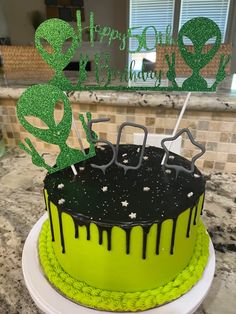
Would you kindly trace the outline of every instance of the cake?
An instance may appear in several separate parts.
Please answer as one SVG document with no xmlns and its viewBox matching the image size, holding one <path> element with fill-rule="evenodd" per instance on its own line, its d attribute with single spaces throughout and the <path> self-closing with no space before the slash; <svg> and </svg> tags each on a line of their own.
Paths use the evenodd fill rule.
<svg viewBox="0 0 236 314">
<path fill-rule="evenodd" d="M 122 52 L 127 52 L 130 39 L 134 36 L 138 42 L 137 49 L 131 53 L 150 51 L 146 44 L 146 30 L 151 27 L 157 35 L 155 27 L 149 25 L 141 31 L 142 35 L 133 35 L 132 28 L 123 33 L 108 27 L 102 28 L 94 22 L 94 12 L 90 12 L 89 25 L 84 27 L 81 12 L 75 14 L 77 18 L 76 31 L 69 23 L 56 19 L 47 20 L 36 29 L 35 38 L 36 47 L 44 60 L 54 71 L 54 75 L 47 84 L 39 84 L 28 88 L 21 96 L 17 105 L 17 116 L 23 127 L 31 134 L 31 138 L 26 138 L 18 145 L 32 157 L 32 162 L 37 166 L 45 168 L 48 172 L 44 182 L 44 195 L 48 219 L 43 225 L 39 236 L 38 247 L 40 264 L 47 279 L 57 291 L 66 297 L 82 305 L 97 309 L 117 312 L 140 311 L 156 307 L 176 299 L 191 289 L 201 277 L 208 260 L 209 248 L 209 237 L 201 221 L 201 214 L 204 202 L 205 188 L 205 179 L 193 163 L 204 153 L 203 146 L 195 142 L 189 130 L 177 131 L 187 106 L 191 91 L 210 92 L 215 91 L 217 86 L 226 76 L 226 68 L 231 56 L 221 55 L 215 80 L 210 87 L 200 72 L 212 59 L 219 49 L 221 40 L 220 29 L 213 21 L 203 17 L 195 18 L 185 23 L 180 29 L 177 40 L 177 51 L 166 50 L 163 59 L 167 66 L 167 70 L 160 69 L 148 72 L 134 70 L 135 60 L 130 61 L 123 69 L 115 69 L 110 65 L 110 53 L 94 51 L 94 39 L 96 34 L 101 44 L 106 37 L 109 46 L 114 39 Z M 109 118 L 92 119 L 91 113 L 84 114 L 78 113 L 84 131 L 81 137 L 69 98 L 72 91 L 87 91 L 89 102 L 93 102 L 93 92 L 98 90 L 121 91 L 137 91 L 141 97 L 139 102 L 134 94 L 134 103 L 143 106 L 149 105 L 142 97 L 141 91 L 189 91 L 175 125 L 172 136 L 162 140 L 162 148 L 146 147 L 147 128 L 134 123 L 123 123 L 118 129 L 117 144 L 113 145 L 108 141 L 99 140 L 92 128 L 93 123 L 106 122 Z M 76 83 L 67 78 L 64 72 L 73 59 L 76 50 L 82 48 L 84 31 L 89 32 L 89 44 L 94 53 L 95 68 L 94 73 L 95 83 L 88 82 L 87 64 L 89 60 L 87 53 L 80 53 Z M 195 156 L 190 161 L 169 151 L 164 142 L 173 140 L 186 131 L 192 143 L 203 151 Z M 140 128 L 144 131 L 144 142 L 142 146 L 134 145 L 119 145 L 122 128 L 127 125 Z M 41 153 L 37 150 L 35 138 L 56 146 L 59 152 L 54 166 L 48 164 Z M 191 76 L 180 86 L 176 79 L 176 51 L 191 70 Z M 66 143 L 73 128 L 80 148 L 72 148 Z M 202 53 L 207 41 L 215 36 L 216 40 L 210 52 Z M 194 55 L 190 52 L 182 39 L 187 36 L 192 41 L 195 51 Z M 62 105 L 62 117 L 56 122 L 56 105 Z M 163 43 L 166 48 L 174 42 L 167 35 Z M 71 46 L 64 52 L 63 45 L 71 38 Z M 85 150 L 83 144 L 85 136 L 90 148 Z M 97 104 L 104 100 L 95 96 Z M 161 82 L 166 75 L 168 84 Z M 98 146 L 99 141 L 109 145 Z M 108 35 L 100 30 L 109 29 Z M 146 82 L 141 87 L 139 80 Z"/>
<path fill-rule="evenodd" d="M 96 156 L 75 165 L 78 175 L 74 176 L 70 167 L 47 175 L 44 181 L 44 196 L 49 219 L 43 226 L 39 240 L 39 255 L 42 268 L 49 282 L 61 293 L 70 299 L 88 307 L 112 311 L 137 311 L 149 309 L 171 301 L 186 293 L 201 277 L 208 259 L 208 251 L 209 239 L 200 217 L 204 201 L 205 179 L 195 166 L 193 174 L 180 171 L 177 177 L 175 171 L 162 166 L 161 161 L 164 155 L 164 149 L 150 146 L 146 147 L 140 169 L 126 171 L 114 163 L 104 172 L 94 166 L 108 163 L 112 158 L 112 150 L 108 145 L 96 146 Z M 141 146 L 133 145 L 119 145 L 118 159 L 120 163 L 133 166 L 138 163 Z M 168 165 L 177 165 L 190 170 L 191 162 L 171 152 L 168 159 Z"/>
</svg>

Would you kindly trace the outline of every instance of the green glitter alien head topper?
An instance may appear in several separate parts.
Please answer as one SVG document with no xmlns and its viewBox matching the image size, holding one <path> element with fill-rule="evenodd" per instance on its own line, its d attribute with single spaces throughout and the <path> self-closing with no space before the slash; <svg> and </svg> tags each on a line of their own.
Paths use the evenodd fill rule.
<svg viewBox="0 0 236 314">
<path fill-rule="evenodd" d="M 94 19 L 94 15 L 91 11 L 90 16 L 89 26 L 82 27 L 80 10 L 77 13 L 77 29 L 76 33 L 71 25 L 64 21 L 57 19 L 53 19 L 43 22 L 36 31 L 35 38 L 35 43 L 38 50 L 42 57 L 55 71 L 55 75 L 49 83 L 67 91 L 72 90 L 134 90 L 199 91 L 215 91 L 218 84 L 225 78 L 226 74 L 225 69 L 231 57 L 222 55 L 219 58 L 219 64 L 216 79 L 212 86 L 208 86 L 206 80 L 201 76 L 200 71 L 203 68 L 214 58 L 221 45 L 221 35 L 220 30 L 216 23 L 209 19 L 204 17 L 195 18 L 185 23 L 180 30 L 177 42 L 181 57 L 187 65 L 192 70 L 192 74 L 180 87 L 176 81 L 176 75 L 175 66 L 176 56 L 175 52 L 168 54 L 167 52 L 164 57 L 169 68 L 166 75 L 170 83 L 168 86 L 162 84 L 163 69 L 148 72 L 143 69 L 139 71 L 134 70 L 135 61 L 134 60 L 123 69 L 118 69 L 112 68 L 110 63 L 111 57 L 108 52 L 104 53 L 96 52 L 94 45 L 95 36 L 101 44 L 106 41 L 108 46 L 114 42 L 118 43 L 120 51 L 124 51 L 128 47 L 129 39 L 137 41 L 137 49 L 128 51 L 133 54 L 157 49 L 157 55 L 159 46 L 171 46 L 174 42 L 170 38 L 170 34 L 166 35 L 166 39 L 160 41 L 161 36 L 154 26 L 147 26 L 142 31 L 141 27 L 129 28 L 125 34 L 106 26 L 96 25 Z M 87 82 L 88 77 L 87 66 L 89 59 L 88 55 L 80 50 L 83 46 L 82 38 L 83 32 L 89 33 L 89 43 L 93 49 L 94 55 L 89 58 L 94 61 L 94 78 L 95 84 L 91 86 L 91 82 Z M 71 81 L 65 77 L 63 72 L 65 68 L 72 60 L 77 49 L 79 55 L 77 76 L 77 82 L 74 86 Z M 153 29 L 156 40 L 151 50 L 147 45 L 147 41 L 146 34 L 148 29 Z M 184 37 L 190 38 L 195 52 L 190 52 L 184 42 Z M 212 48 L 206 53 L 202 50 L 210 38 L 213 41 Z M 146 81 L 147 79 L 152 82 L 150 87 L 145 82 L 145 86 L 140 86 L 140 80 Z M 50 53 L 42 43 L 44 40 L 50 48 Z M 137 28 L 141 29 L 139 35 L 133 34 Z M 69 48 L 63 52 L 66 43 Z M 131 83 L 138 82 L 137 86 Z M 89 77 L 91 80 L 91 72 Z M 111 83 L 115 80 L 115 84 Z"/>
<path fill-rule="evenodd" d="M 63 75 L 63 70 L 70 62 L 78 45 L 78 40 L 73 28 L 66 22 L 59 19 L 51 19 L 47 20 L 39 26 L 36 32 L 35 40 L 35 44 L 42 57 L 55 71 L 55 76 L 50 83 L 59 87 L 64 87 L 67 89 L 71 85 L 69 80 Z M 66 42 L 70 43 L 70 47 L 63 54 L 63 46 Z M 42 39 L 46 43 L 47 49 L 43 45 Z"/>
<path fill-rule="evenodd" d="M 192 90 L 206 91 L 208 87 L 206 80 L 199 74 L 200 70 L 204 67 L 210 62 L 217 52 L 220 47 L 221 43 L 221 33 L 219 28 L 216 23 L 209 19 L 202 17 L 198 17 L 200 18 L 195 18 L 185 23 L 181 29 L 178 35 L 178 44 L 182 57 L 193 72 L 191 76 L 185 80 L 182 86 L 183 90 L 191 91 Z M 229 57 L 224 58 L 224 56 L 221 56 L 221 60 L 219 66 L 218 72 L 216 78 L 217 83 L 221 81 L 225 78 L 225 73 L 224 71 L 225 67 L 229 61 Z M 194 52 L 188 51 L 187 47 L 184 43 L 184 36 L 191 40 L 194 48 Z M 216 40 L 212 45 L 211 49 L 204 54 L 203 49 L 208 40 L 212 39 Z M 214 87 L 216 83 L 214 83 Z"/>
<path fill-rule="evenodd" d="M 29 138 L 24 139 L 27 145 L 20 143 L 19 146 L 32 156 L 32 161 L 35 165 L 46 168 L 50 174 L 51 173 L 60 170 L 80 161 L 87 159 L 95 155 L 94 144 L 91 142 L 87 127 L 87 124 L 84 119 L 83 115 L 80 115 L 81 122 L 86 133 L 87 139 L 90 144 L 90 148 L 88 154 L 83 151 L 69 147 L 66 142 L 71 130 L 72 118 L 72 113 L 70 103 L 65 94 L 58 88 L 54 86 L 44 84 L 46 85 L 36 85 L 29 88 L 23 93 L 17 105 L 17 115 L 20 122 L 26 130 L 36 137 L 46 142 L 60 146 L 60 152 L 58 156 L 54 167 L 50 167 L 36 150 Z M 64 107 L 64 113 L 61 121 L 57 124 L 54 118 L 55 105 L 60 101 Z M 46 127 L 47 128 L 41 128 L 33 126 L 30 122 L 27 121 L 27 117 L 35 117 L 41 120 Z M 87 122 L 91 120 L 91 114 L 87 113 Z"/>
</svg>

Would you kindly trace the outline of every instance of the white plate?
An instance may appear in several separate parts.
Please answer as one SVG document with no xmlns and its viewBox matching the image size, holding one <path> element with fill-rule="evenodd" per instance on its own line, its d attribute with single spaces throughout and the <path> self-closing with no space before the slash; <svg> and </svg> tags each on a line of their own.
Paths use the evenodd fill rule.
<svg viewBox="0 0 236 314">
<path fill-rule="evenodd" d="M 47 314 L 100 314 L 102 313 L 107 314 L 112 312 L 94 310 L 79 305 L 62 296 L 48 283 L 42 272 L 39 262 L 37 247 L 38 238 L 42 225 L 47 218 L 47 213 L 45 213 L 32 228 L 27 238 L 23 249 L 22 262 L 22 266 L 25 283 L 34 301 L 41 310 Z M 202 278 L 189 292 L 172 302 L 156 308 L 145 311 L 145 314 L 193 314 L 202 302 L 207 294 L 213 280 L 215 268 L 215 252 L 211 241 L 210 243 L 209 249 L 210 253 L 209 259 Z"/>
</svg>

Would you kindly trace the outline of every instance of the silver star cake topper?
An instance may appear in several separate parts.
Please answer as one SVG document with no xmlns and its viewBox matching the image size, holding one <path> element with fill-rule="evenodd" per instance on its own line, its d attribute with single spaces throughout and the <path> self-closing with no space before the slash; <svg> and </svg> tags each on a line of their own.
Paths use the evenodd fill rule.
<svg viewBox="0 0 236 314">
<path fill-rule="evenodd" d="M 176 177 L 177 177 L 180 171 L 187 172 L 185 173 L 191 174 L 194 172 L 195 162 L 196 160 L 202 156 L 205 152 L 205 147 L 201 144 L 197 142 L 196 142 L 188 128 L 184 128 L 177 132 L 175 136 L 169 137 L 162 139 L 161 144 L 161 145 L 165 152 L 165 157 L 163 166 L 167 168 L 174 169 L 176 172 Z M 197 147 L 202 151 L 191 158 L 191 165 L 190 169 L 188 169 L 182 166 L 178 165 L 171 165 L 167 163 L 168 161 L 170 152 L 169 151 L 165 145 L 165 142 L 169 141 L 173 141 L 177 139 L 182 133 L 187 133 L 188 136 L 192 144 Z"/>
</svg>

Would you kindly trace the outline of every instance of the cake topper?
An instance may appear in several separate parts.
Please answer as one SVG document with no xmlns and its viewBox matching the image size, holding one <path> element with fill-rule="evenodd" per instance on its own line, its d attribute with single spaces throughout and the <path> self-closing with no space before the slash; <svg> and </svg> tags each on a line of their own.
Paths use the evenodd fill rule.
<svg viewBox="0 0 236 314">
<path fill-rule="evenodd" d="M 207 82 L 200 74 L 200 70 L 208 64 L 213 58 L 217 52 L 220 47 L 221 43 L 221 33 L 219 28 L 217 24 L 211 20 L 207 18 L 203 17 L 198 17 L 186 22 L 182 27 L 179 32 L 178 37 L 178 44 L 181 55 L 184 60 L 187 64 L 192 70 L 192 75 L 183 82 L 182 89 L 188 91 L 198 90 L 201 91 L 214 91 L 219 82 L 221 82 L 226 77 L 225 68 L 228 63 L 230 59 L 230 56 L 221 55 L 218 71 L 216 75 L 216 79 L 213 85 L 209 89 Z M 194 48 L 194 52 L 189 52 L 186 45 L 184 43 L 184 37 L 189 38 L 192 42 Z M 211 49 L 205 53 L 203 51 L 204 46 L 208 41 L 214 38 L 215 40 Z"/>
<path fill-rule="evenodd" d="M 125 122 L 121 124 L 118 130 L 117 140 L 116 149 L 116 157 L 115 164 L 124 169 L 125 173 L 129 170 L 135 170 L 139 169 L 142 163 L 144 153 L 147 139 L 148 132 L 146 127 L 142 126 L 142 125 L 130 122 Z M 137 165 L 135 166 L 131 166 L 129 165 L 127 166 L 123 164 L 118 162 L 117 157 L 118 159 L 119 148 L 121 137 L 122 131 L 125 126 L 131 126 L 137 128 L 141 128 L 144 132 L 144 137 L 142 147 L 139 158 L 139 161 Z"/>
<path fill-rule="evenodd" d="M 189 129 L 185 128 L 177 132 L 175 136 L 162 139 L 161 144 L 162 147 L 165 151 L 164 167 L 177 170 L 176 171 L 176 178 L 181 170 L 182 171 L 191 174 L 194 172 L 194 165 L 195 161 L 205 153 L 205 147 L 201 144 L 195 141 Z M 165 142 L 169 141 L 173 141 L 179 137 L 179 136 L 184 133 L 188 133 L 187 134 L 192 144 L 197 147 L 200 148 L 201 152 L 197 154 L 192 158 L 191 163 L 191 168 L 189 169 L 179 165 L 171 165 L 167 163 L 169 156 L 169 151 L 165 145 Z"/>
<path fill-rule="evenodd" d="M 24 92 L 17 105 L 17 114 L 21 123 L 30 133 L 44 141 L 57 145 L 61 149 L 56 161 L 56 166 L 52 167 L 47 164 L 44 159 L 37 151 L 29 138 L 25 138 L 25 144 L 20 142 L 20 147 L 32 156 L 33 163 L 46 169 L 51 173 L 71 165 L 74 174 L 77 174 L 74 163 L 87 159 L 95 155 L 95 143 L 100 142 L 110 145 L 113 151 L 113 158 L 108 164 L 99 166 L 94 164 L 92 166 L 100 169 L 104 172 L 114 162 L 125 170 L 139 168 L 143 157 L 147 134 L 146 128 L 140 125 L 132 124 L 122 124 L 119 129 L 116 150 L 110 142 L 103 140 L 98 140 L 96 135 L 91 129 L 92 123 L 103 122 L 108 119 L 91 120 L 91 114 L 87 113 L 87 123 L 81 114 L 79 118 L 86 133 L 86 137 L 90 145 L 89 154 L 85 153 L 80 135 L 73 117 L 69 100 L 63 91 L 78 90 L 122 90 L 189 91 L 170 139 L 176 138 L 176 133 L 190 97 L 191 91 L 214 91 L 219 83 L 226 77 L 225 69 L 230 60 L 230 56 L 221 55 L 214 83 L 209 88 L 205 79 L 201 76 L 200 72 L 215 56 L 221 45 L 221 35 L 220 30 L 216 23 L 205 17 L 194 18 L 183 25 L 179 32 L 177 42 L 181 57 L 192 71 L 191 77 L 185 79 L 181 87 L 177 84 L 175 67 L 176 57 L 175 53 L 165 54 L 165 60 L 168 66 L 166 75 L 170 83 L 167 87 L 162 85 L 163 70 L 145 72 L 143 68 L 141 71 L 134 70 L 135 64 L 134 60 L 122 70 L 112 69 L 110 62 L 111 57 L 108 52 L 99 53 L 94 49 L 94 60 L 95 68 L 94 77 L 96 85 L 88 85 L 88 80 L 87 66 L 89 58 L 87 53 L 82 53 L 83 39 L 83 33 L 89 31 L 89 44 L 93 49 L 95 45 L 95 37 L 102 44 L 105 40 L 109 46 L 115 42 L 119 44 L 119 51 L 125 51 L 131 38 L 137 40 L 137 50 L 128 49 L 130 53 L 138 53 L 152 50 L 159 46 L 168 46 L 174 43 L 170 35 L 170 27 L 167 28 L 165 37 L 158 33 L 155 27 L 151 25 L 144 28 L 139 35 L 135 33 L 138 27 L 129 28 L 125 34 L 106 26 L 96 25 L 93 12 L 90 13 L 89 26 L 82 27 L 81 12 L 77 10 L 77 31 L 67 22 L 57 19 L 48 20 L 41 24 L 35 33 L 35 42 L 37 49 L 49 66 L 55 70 L 55 75 L 47 84 L 33 86 Z M 122 164 L 117 161 L 118 150 L 122 128 L 127 125 L 142 128 L 144 132 L 144 140 L 139 162 L 137 166 L 126 165 L 127 159 Z M 71 61 L 75 54 L 77 49 L 79 50 L 79 65 L 77 81 L 75 85 L 65 76 L 64 71 L 66 67 Z M 72 124 L 76 132 L 81 150 L 68 147 L 66 143 Z M 59 100 L 63 103 L 64 113 L 61 121 L 57 124 L 53 117 L 55 105 Z M 34 126 L 27 120 L 27 116 L 33 116 L 41 119 L 46 126 L 46 129 Z M 154 31 L 155 47 L 147 47 L 146 35 L 148 30 Z M 154 80 L 153 86 L 130 86 L 132 82 L 139 80 L 147 81 L 147 79 Z M 193 43 L 194 52 L 190 52 L 184 42 L 186 37 Z M 214 41 L 210 50 L 204 54 L 203 48 L 210 39 Z M 114 79 L 118 79 L 120 83 L 113 84 Z"/>
<path fill-rule="evenodd" d="M 32 156 L 32 161 L 36 166 L 43 167 L 50 173 L 57 171 L 89 158 L 95 155 L 95 150 L 94 145 L 90 139 L 87 127 L 87 123 L 92 117 L 90 113 L 87 113 L 87 122 L 85 122 L 83 115 L 80 115 L 80 119 L 83 127 L 86 133 L 87 139 L 90 145 L 89 152 L 85 155 L 81 150 L 69 147 L 66 142 L 71 130 L 72 120 L 72 113 L 70 103 L 66 95 L 57 86 L 42 84 L 40 85 L 36 85 L 29 88 L 22 94 L 17 104 L 17 115 L 20 122 L 24 127 L 28 131 L 34 136 L 48 143 L 56 145 L 60 148 L 60 152 L 57 157 L 55 166 L 49 166 L 41 155 L 37 151 L 29 138 L 24 139 L 26 144 L 21 142 L 19 146 L 29 154 Z M 54 118 L 55 105 L 59 102 L 63 103 L 63 116 L 58 124 Z M 32 121 L 28 121 L 29 117 L 40 119 L 43 127 L 34 126 Z M 95 139 L 96 137 L 94 131 L 92 135 Z"/>
<path fill-rule="evenodd" d="M 37 28 L 35 36 L 35 45 L 45 62 L 51 67 L 55 70 L 55 74 L 54 78 L 50 82 L 50 84 L 57 86 L 65 90 L 70 89 L 71 83 L 65 76 L 63 72 L 64 68 L 69 64 L 78 46 L 78 42 L 77 37 L 74 30 L 72 26 L 66 22 L 62 20 L 54 18 L 45 21 Z M 63 46 L 70 40 L 71 40 L 69 48 L 63 53 Z"/>
<path fill-rule="evenodd" d="M 89 136 L 90 140 L 94 143 L 104 143 L 110 146 L 112 150 L 113 156 L 111 160 L 111 161 L 106 164 L 102 165 L 91 164 L 92 167 L 95 168 L 101 169 L 104 174 L 105 174 L 106 169 L 111 165 L 112 165 L 115 160 L 116 152 L 114 146 L 108 141 L 104 139 L 94 139 L 94 138 L 92 134 L 93 133 L 92 128 L 93 123 L 105 122 L 111 120 L 108 118 L 100 118 L 98 119 L 93 119 L 89 121 L 88 120 L 88 124 L 87 128 L 89 131 Z"/>
<path fill-rule="evenodd" d="M 111 67 L 111 56 L 109 52 L 100 53 L 94 48 L 95 38 L 98 37 L 98 42 L 103 43 L 106 41 L 108 46 L 112 45 L 114 42 L 118 43 L 120 51 L 128 50 L 132 54 L 157 50 L 158 54 L 158 46 L 171 46 L 175 41 L 171 39 L 170 34 L 171 30 L 168 25 L 165 36 L 159 34 L 154 26 L 150 25 L 141 30 L 141 27 L 135 27 L 129 28 L 124 34 L 107 26 L 96 25 L 94 19 L 94 15 L 91 11 L 90 16 L 89 26 L 82 28 L 81 15 L 80 11 L 77 11 L 77 33 L 70 24 L 59 19 L 55 19 L 47 20 L 40 25 L 36 31 L 35 36 L 35 41 L 36 47 L 47 64 L 55 70 L 55 74 L 49 83 L 67 91 L 74 90 L 152 90 L 156 91 L 160 90 L 171 91 L 215 91 L 218 84 L 225 78 L 226 74 L 225 69 L 230 60 L 230 56 L 221 55 L 219 61 L 218 70 L 215 78 L 215 82 L 209 87 L 205 79 L 201 76 L 200 71 L 203 68 L 213 59 L 220 47 L 221 41 L 221 33 L 217 24 L 213 21 L 204 17 L 200 17 L 194 18 L 184 24 L 181 28 L 178 35 L 177 43 L 180 54 L 183 60 L 192 71 L 192 75 L 183 82 L 182 86 L 177 85 L 175 67 L 176 55 L 174 51 L 172 54 L 165 53 L 165 60 L 168 66 L 168 71 L 164 74 L 163 68 L 156 71 L 146 71 L 143 67 L 139 72 L 135 68 L 135 61 L 133 60 L 123 69 L 115 69 Z M 82 53 L 83 41 L 83 33 L 89 31 L 89 42 L 94 51 L 94 56 L 89 58 L 94 60 L 95 71 L 94 72 L 94 80 L 96 83 L 92 85 L 88 81 L 88 77 L 86 67 L 89 61 L 88 53 Z M 63 72 L 68 64 L 71 62 L 76 52 L 79 56 L 78 67 L 78 77 L 75 86 L 70 80 L 66 78 Z M 148 47 L 146 35 L 148 30 L 154 32 L 153 36 L 155 38 L 153 47 Z M 194 48 L 194 52 L 188 51 L 188 46 L 183 42 L 186 37 L 191 40 Z M 203 48 L 210 39 L 215 40 L 211 48 L 207 53 L 203 52 Z M 136 81 L 146 81 L 150 80 L 152 86 L 139 86 L 134 86 Z M 128 49 L 128 44 L 132 40 L 137 41 L 137 48 L 134 50 Z M 162 86 L 162 78 L 165 74 L 170 82 L 169 86 Z M 139 28 L 141 34 L 136 34 Z M 68 48 L 64 53 L 63 48 Z M 47 43 L 45 47 L 43 41 Z M 117 80 L 121 83 L 117 85 Z"/>
<path fill-rule="evenodd" d="M 106 144 L 110 146 L 112 150 L 112 159 L 107 164 L 103 165 L 101 165 L 91 164 L 92 167 L 97 168 L 102 170 L 105 175 L 105 173 L 106 169 L 114 163 L 119 167 L 123 168 L 125 173 L 129 170 L 135 170 L 139 169 L 142 163 L 145 148 L 147 139 L 148 132 L 146 127 L 142 126 L 142 125 L 130 122 L 123 122 L 119 127 L 118 131 L 116 147 L 110 142 L 106 140 L 102 139 L 94 139 L 92 135 L 90 135 L 90 139 L 93 143 L 97 143 L 101 142 Z M 142 147 L 139 158 L 139 163 L 135 166 L 126 165 L 119 162 L 118 163 L 118 158 L 119 148 L 121 137 L 122 131 L 125 126 L 130 126 L 138 128 L 141 128 L 144 132 L 144 137 Z M 105 122 L 111 120 L 108 118 L 100 118 L 98 119 L 93 119 L 88 122 L 88 131 L 89 129 L 91 134 L 92 132 L 92 127 L 93 123 Z"/>
</svg>

